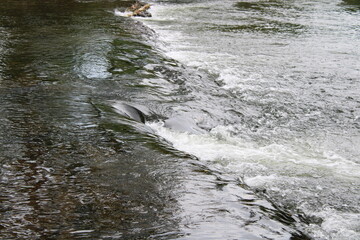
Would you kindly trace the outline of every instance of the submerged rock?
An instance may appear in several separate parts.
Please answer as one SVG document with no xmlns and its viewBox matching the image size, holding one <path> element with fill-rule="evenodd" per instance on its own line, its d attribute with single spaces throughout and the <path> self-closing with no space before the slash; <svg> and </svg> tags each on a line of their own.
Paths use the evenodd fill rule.
<svg viewBox="0 0 360 240">
<path fill-rule="evenodd" d="M 141 123 L 145 123 L 145 115 L 142 111 L 137 108 L 126 103 L 116 103 L 118 104 L 114 104 L 113 106 L 116 112 L 122 116 L 126 117 L 127 118 Z"/>
</svg>

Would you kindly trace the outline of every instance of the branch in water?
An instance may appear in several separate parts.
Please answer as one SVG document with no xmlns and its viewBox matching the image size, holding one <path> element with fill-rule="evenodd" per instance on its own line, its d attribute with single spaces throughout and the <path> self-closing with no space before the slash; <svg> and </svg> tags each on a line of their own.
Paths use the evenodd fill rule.
<svg viewBox="0 0 360 240">
<path fill-rule="evenodd" d="M 138 1 L 133 4 L 133 5 L 126 9 L 126 11 L 130 11 L 133 12 L 127 15 L 129 17 L 135 16 L 146 17 L 151 17 L 151 14 L 147 11 L 150 7 L 151 6 L 150 4 L 142 3 Z"/>
</svg>

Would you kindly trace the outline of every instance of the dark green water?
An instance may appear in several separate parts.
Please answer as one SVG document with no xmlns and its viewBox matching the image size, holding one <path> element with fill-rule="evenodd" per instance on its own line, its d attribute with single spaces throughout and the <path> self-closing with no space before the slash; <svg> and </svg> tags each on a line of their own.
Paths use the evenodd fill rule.
<svg viewBox="0 0 360 240">
<path fill-rule="evenodd" d="M 198 26 L 178 21 L 164 19 L 146 23 L 114 14 L 114 9 L 130 4 L 125 1 L 79 1 L 69 0 L 37 1 L 3 0 L 0 7 L 0 239 L 312 239 L 328 239 L 332 236 L 356 236 L 358 232 L 358 173 L 349 173 L 348 168 L 359 169 L 356 144 L 358 137 L 358 117 L 347 127 L 346 120 L 355 118 L 359 111 L 359 95 L 347 96 L 355 87 L 346 88 L 346 96 L 333 94 L 327 99 L 337 107 L 330 107 L 331 113 L 317 118 L 318 112 L 324 112 L 321 97 L 305 94 L 313 103 L 309 109 L 301 108 L 289 109 L 299 104 L 297 96 L 294 101 L 291 93 L 300 89 L 305 92 L 300 83 L 265 83 L 264 89 L 280 88 L 278 97 L 272 97 L 275 91 L 268 93 L 232 91 L 225 87 L 228 79 L 219 77 L 221 71 L 216 72 L 211 66 L 223 61 L 224 66 L 233 66 L 232 58 L 220 57 L 208 58 L 209 68 L 194 67 L 192 55 L 185 55 L 185 61 L 166 52 L 161 46 L 161 26 L 169 27 L 171 35 L 182 28 L 184 37 L 198 32 L 200 37 L 181 42 L 190 47 L 206 46 L 200 52 L 210 55 L 219 52 L 219 47 L 227 44 L 232 33 L 246 32 L 248 39 L 259 38 L 259 32 L 276 36 L 282 31 L 290 39 L 306 30 L 303 23 L 281 24 L 273 20 L 277 29 L 260 28 L 227 24 L 206 24 L 206 17 L 198 15 Z M 322 155 L 316 140 L 311 147 L 294 137 L 308 137 L 301 129 L 321 132 L 334 126 L 334 121 L 338 121 L 340 126 L 327 140 L 337 138 L 350 140 L 339 147 L 346 159 Z M 199 136 L 173 132 L 162 127 L 161 121 L 178 114 L 196 119 L 206 133 Z M 342 233 L 333 235 L 323 223 L 328 223 L 328 214 L 309 214 L 299 205 L 319 201 L 312 206 L 315 212 L 328 207 L 341 217 L 350 216 L 355 225 L 345 225 Z M 119 106 L 125 102 L 137 107 L 146 114 L 147 124 L 136 122 L 119 114 Z M 347 84 L 358 87 L 358 69 L 353 60 L 358 53 L 355 49 L 352 56 L 340 59 L 348 64 Z M 245 183 L 246 178 L 267 177 L 278 174 L 283 177 L 284 185 L 267 186 Z M 189 18 L 200 9 L 195 0 L 181 4 L 168 1 L 164 11 L 155 11 L 163 14 L 172 9 L 185 6 Z M 239 3 L 223 6 L 238 9 L 234 14 L 261 10 L 266 3 Z M 283 72 L 281 79 L 297 79 L 308 65 L 300 61 L 291 70 Z M 345 1 L 338 5 L 347 14 L 358 14 L 358 5 L 352 1 Z M 331 183 L 337 191 L 330 192 L 328 166 L 337 161 L 340 165 L 334 169 L 335 180 Z M 268 72 L 245 65 L 241 68 L 257 72 L 267 73 L 278 70 L 278 64 L 268 64 Z M 233 126 L 231 138 L 216 128 L 223 125 Z M 240 52 L 245 49 L 221 48 L 226 56 Z M 285 175 L 282 170 L 264 170 L 267 162 L 275 169 L 292 169 Z M 223 44 L 218 45 L 206 42 L 210 39 L 207 30 L 215 34 L 210 37 Z M 208 0 L 205 8 L 214 16 L 218 16 Z M 289 4 L 285 7 L 294 12 L 303 10 Z M 341 109 L 338 97 L 350 104 Z M 334 91 L 324 83 L 314 87 Z M 291 144 L 295 153 L 281 150 Z M 325 189 L 317 198 L 310 198 L 320 189 Z M 253 55 L 244 53 L 248 62 L 253 61 Z M 305 120 L 298 117 L 305 111 L 309 114 Z M 294 166 L 283 161 L 290 158 L 295 161 Z M 337 109 L 340 114 L 333 122 L 334 113 Z M 325 70 L 331 74 L 335 69 L 331 66 Z M 278 140 L 288 132 L 285 142 Z M 281 2 L 277 1 L 272 7 L 283 6 Z M 299 181 L 291 186 L 294 175 Z M 296 192 L 293 188 L 304 189 L 304 193 Z M 334 82 L 340 82 L 344 79 L 336 76 Z M 285 84 L 290 93 L 281 91 Z M 309 159 L 313 160 L 312 164 L 303 164 Z M 241 46 L 236 40 L 231 46 Z M 192 49 L 181 48 L 190 54 Z M 264 96 L 269 97 L 269 102 L 263 101 Z M 355 33 L 354 38 L 358 44 L 359 38 Z M 319 73 L 316 77 L 321 79 L 325 77 Z M 259 166 L 251 166 L 254 160 Z M 278 165 L 268 159 L 279 161 Z M 290 50 L 288 59 L 293 58 Z"/>
<path fill-rule="evenodd" d="M 131 19 L 117 19 L 109 12 L 118 4 L 109 2 L 80 3 L 68 1 L 3 1 L 0 8 L 1 22 L 1 69 L 0 88 L 1 110 L 0 157 L 1 161 L 0 210 L 0 239 L 98 239 L 143 238 L 164 233 L 177 236 L 177 216 L 172 214 L 177 211 L 176 195 L 181 189 L 181 182 L 176 180 L 182 171 L 178 158 L 158 148 L 153 137 L 142 134 L 115 115 L 102 113 L 95 106 L 95 102 L 106 106 L 106 100 L 123 100 L 140 99 L 146 90 L 137 84 L 139 76 L 144 75 L 141 69 L 146 61 L 161 61 L 153 58 L 152 48 L 145 44 L 146 40 L 142 36 L 147 33 Z"/>
</svg>

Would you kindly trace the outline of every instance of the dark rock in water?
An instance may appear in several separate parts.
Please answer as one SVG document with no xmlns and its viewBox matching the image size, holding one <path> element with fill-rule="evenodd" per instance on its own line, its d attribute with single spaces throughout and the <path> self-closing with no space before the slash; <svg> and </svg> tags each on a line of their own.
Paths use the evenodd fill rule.
<svg viewBox="0 0 360 240">
<path fill-rule="evenodd" d="M 118 103 L 112 106 L 114 107 L 117 113 L 127 118 L 134 120 L 138 122 L 145 123 L 146 119 L 145 118 L 145 114 L 137 108 L 125 103 Z"/>
<path fill-rule="evenodd" d="M 176 117 L 171 118 L 164 121 L 164 126 L 171 129 L 182 132 L 186 132 L 194 134 L 201 134 L 206 132 L 206 131 L 197 126 L 195 120 L 180 116 L 176 116 Z"/>
<path fill-rule="evenodd" d="M 152 17 L 151 13 L 147 11 L 142 11 L 144 12 L 141 12 L 133 16 L 144 17 Z"/>
<path fill-rule="evenodd" d="M 181 132 L 185 132 L 193 134 L 202 134 L 206 132 L 207 131 L 197 126 L 196 122 L 191 118 L 188 118 L 184 116 L 175 116 L 164 121 L 164 127 L 177 131 Z M 124 117 L 141 123 L 145 123 L 146 121 L 146 117 L 145 119 L 146 114 L 138 108 L 126 103 L 120 102 L 119 102 L 112 105 L 115 111 L 115 112 Z"/>
</svg>

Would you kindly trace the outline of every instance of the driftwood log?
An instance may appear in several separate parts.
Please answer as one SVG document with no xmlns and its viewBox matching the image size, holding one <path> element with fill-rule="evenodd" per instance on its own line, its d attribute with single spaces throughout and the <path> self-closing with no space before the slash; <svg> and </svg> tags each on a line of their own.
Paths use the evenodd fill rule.
<svg viewBox="0 0 360 240">
<path fill-rule="evenodd" d="M 151 14 L 147 11 L 150 7 L 152 5 L 145 3 L 141 3 L 143 2 L 136 1 L 133 5 L 126 9 L 127 12 L 132 12 L 127 15 L 129 17 L 135 16 L 144 17 L 151 17 Z"/>
</svg>

